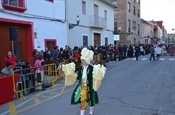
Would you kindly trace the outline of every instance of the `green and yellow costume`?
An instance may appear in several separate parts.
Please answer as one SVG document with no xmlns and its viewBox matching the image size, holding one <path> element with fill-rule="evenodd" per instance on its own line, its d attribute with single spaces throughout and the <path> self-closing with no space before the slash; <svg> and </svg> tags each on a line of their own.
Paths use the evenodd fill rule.
<svg viewBox="0 0 175 115">
<path fill-rule="evenodd" d="M 87 70 L 87 76 L 86 83 L 83 82 L 82 78 L 83 70 L 83 66 L 79 67 L 78 72 L 78 74 L 77 79 L 79 80 L 78 84 L 74 90 L 72 96 L 71 100 L 71 104 L 76 104 L 81 103 L 81 100 L 84 100 L 80 98 L 84 98 L 85 95 L 85 99 L 87 96 L 86 102 L 90 103 L 89 104 L 89 106 L 93 106 L 98 103 L 99 103 L 98 95 L 96 91 L 94 91 L 93 86 L 93 67 L 92 65 L 88 65 Z M 87 91 L 87 94 L 82 94 L 85 93 L 86 93 Z"/>
</svg>

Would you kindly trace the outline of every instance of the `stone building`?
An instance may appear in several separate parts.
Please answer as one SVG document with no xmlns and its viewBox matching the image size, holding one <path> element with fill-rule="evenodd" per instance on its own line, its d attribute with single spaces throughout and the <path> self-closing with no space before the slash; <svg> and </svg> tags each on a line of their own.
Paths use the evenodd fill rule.
<svg viewBox="0 0 175 115">
<path fill-rule="evenodd" d="M 118 43 L 127 44 L 133 44 L 137 43 L 140 44 L 143 38 L 142 39 L 141 32 L 141 20 L 140 15 L 141 17 L 140 10 L 140 0 L 110 0 L 111 2 L 115 2 L 117 1 L 117 7 L 114 12 L 115 12 L 114 17 L 115 18 L 114 22 L 115 30 L 114 34 L 118 34 L 120 36 L 120 40 L 116 42 Z"/>
</svg>

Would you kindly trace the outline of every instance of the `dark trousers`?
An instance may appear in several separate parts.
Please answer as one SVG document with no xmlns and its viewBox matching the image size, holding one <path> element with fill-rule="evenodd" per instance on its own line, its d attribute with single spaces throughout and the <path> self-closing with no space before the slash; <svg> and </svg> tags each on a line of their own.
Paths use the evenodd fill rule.
<svg viewBox="0 0 175 115">
<path fill-rule="evenodd" d="M 153 60 L 151 59 L 155 60 L 155 54 L 151 54 L 150 56 L 150 60 Z"/>
<path fill-rule="evenodd" d="M 139 54 L 137 51 L 135 54 L 136 60 L 138 60 Z"/>
<path fill-rule="evenodd" d="M 136 55 L 135 56 L 137 61 L 139 56 L 137 55 Z"/>
</svg>

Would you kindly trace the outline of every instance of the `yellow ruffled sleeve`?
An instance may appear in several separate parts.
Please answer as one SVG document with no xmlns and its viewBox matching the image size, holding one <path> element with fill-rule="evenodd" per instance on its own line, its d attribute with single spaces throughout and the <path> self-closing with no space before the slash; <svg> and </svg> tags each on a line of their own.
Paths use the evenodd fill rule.
<svg viewBox="0 0 175 115">
<path fill-rule="evenodd" d="M 94 65 L 93 74 L 93 88 L 96 92 L 98 90 L 101 85 L 101 84 L 106 72 L 106 67 L 103 66 L 103 65 L 97 64 L 99 65 Z"/>
<path fill-rule="evenodd" d="M 68 86 L 74 84 L 76 80 L 77 76 L 77 74 L 75 72 L 75 65 L 73 62 L 62 66 L 62 69 L 65 75 L 65 86 Z"/>
</svg>

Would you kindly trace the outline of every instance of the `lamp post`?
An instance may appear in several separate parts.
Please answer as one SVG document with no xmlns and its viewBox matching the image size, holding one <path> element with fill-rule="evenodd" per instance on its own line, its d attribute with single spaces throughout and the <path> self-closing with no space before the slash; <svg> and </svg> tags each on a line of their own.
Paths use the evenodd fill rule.
<svg viewBox="0 0 175 115">
<path fill-rule="evenodd" d="M 79 25 L 80 20 L 79 15 L 77 15 L 76 20 L 76 24 L 73 24 L 69 23 L 69 29 L 75 28 L 74 27 Z"/>
</svg>

